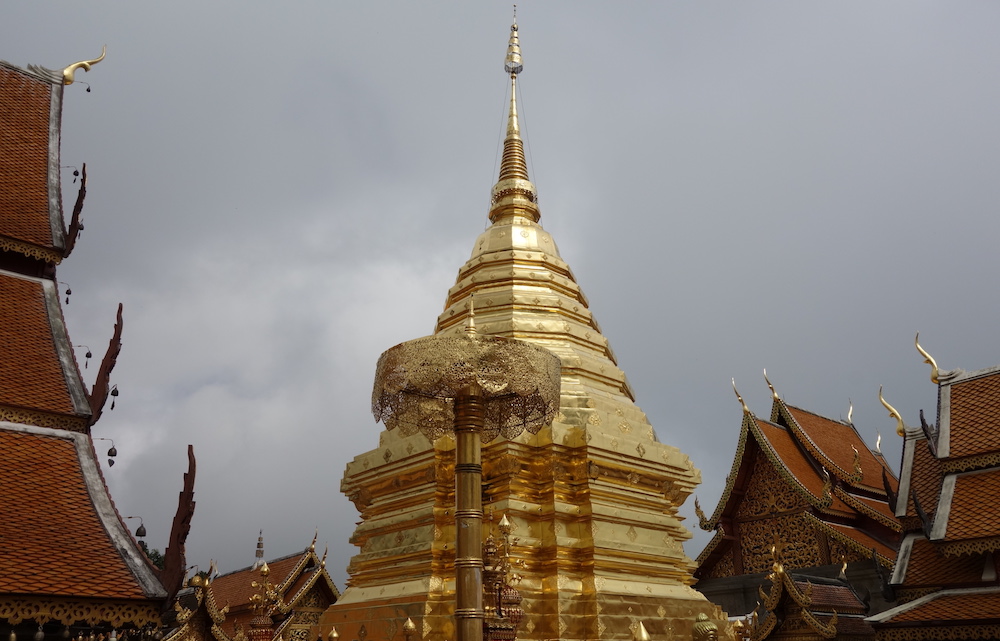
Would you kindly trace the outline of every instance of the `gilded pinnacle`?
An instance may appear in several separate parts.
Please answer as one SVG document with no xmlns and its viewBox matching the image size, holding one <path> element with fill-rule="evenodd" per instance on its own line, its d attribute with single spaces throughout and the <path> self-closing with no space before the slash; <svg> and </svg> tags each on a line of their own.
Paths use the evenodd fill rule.
<svg viewBox="0 0 1000 641">
<path fill-rule="evenodd" d="M 511 26 L 511 31 L 504 66 L 505 72 L 510 75 L 511 91 L 507 126 L 498 181 L 493 187 L 489 217 L 492 222 L 508 216 L 524 216 L 536 223 L 540 217 L 537 205 L 537 193 L 529 178 L 520 131 L 516 101 L 517 77 L 523 68 L 516 23 Z"/>
</svg>

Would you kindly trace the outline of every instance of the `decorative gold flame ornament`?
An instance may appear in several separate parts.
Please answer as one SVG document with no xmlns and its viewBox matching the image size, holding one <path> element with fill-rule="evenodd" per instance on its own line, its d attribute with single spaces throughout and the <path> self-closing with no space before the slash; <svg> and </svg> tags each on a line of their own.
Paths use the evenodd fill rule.
<svg viewBox="0 0 1000 641">
<path fill-rule="evenodd" d="M 390 429 L 398 429 L 405 434 L 420 432 L 432 441 L 447 433 L 455 434 L 456 540 L 456 634 L 458 641 L 482 641 L 485 614 L 483 606 L 482 495 L 481 443 L 491 441 L 498 436 L 514 438 L 525 430 L 535 433 L 552 421 L 558 411 L 561 367 L 559 359 L 546 349 L 519 340 L 478 335 L 470 322 L 466 334 L 452 337 L 436 335 L 399 344 L 383 353 L 377 364 L 372 400 L 373 415 Z"/>
<path fill-rule="evenodd" d="M 939 369 L 935 360 L 927 351 L 923 349 L 919 343 L 919 332 L 917 332 L 915 338 L 915 346 L 918 351 L 925 359 L 924 363 L 931 365 L 931 370 L 930 379 L 935 384 L 939 384 Z"/>
<path fill-rule="evenodd" d="M 62 71 L 63 85 L 68 85 L 73 84 L 75 71 L 82 68 L 84 72 L 89 72 L 92 66 L 100 62 L 105 58 L 106 52 L 106 45 L 102 47 L 102 53 L 98 58 L 90 60 L 77 62 L 68 66 Z"/>
<path fill-rule="evenodd" d="M 896 432 L 901 437 L 905 437 L 905 425 L 898 411 L 884 399 L 882 392 L 883 388 L 880 384 L 879 393 L 879 399 L 882 404 L 888 411 L 891 418 L 895 418 L 897 422 Z"/>
<path fill-rule="evenodd" d="M 773 400 L 777 401 L 779 398 L 774 386 L 769 379 L 766 372 L 766 368 L 764 368 L 763 373 L 765 381 L 771 393 Z"/>
<path fill-rule="evenodd" d="M 743 398 L 738 391 L 735 384 L 735 380 L 733 377 L 732 382 L 732 386 L 735 394 L 740 403 L 745 414 L 751 414 L 751 412 Z"/>
</svg>

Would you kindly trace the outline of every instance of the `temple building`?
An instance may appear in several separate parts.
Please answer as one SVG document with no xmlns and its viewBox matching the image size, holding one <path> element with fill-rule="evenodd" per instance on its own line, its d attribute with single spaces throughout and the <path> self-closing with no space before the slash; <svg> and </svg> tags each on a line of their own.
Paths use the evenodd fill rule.
<svg viewBox="0 0 1000 641">
<path fill-rule="evenodd" d="M 939 371 L 934 360 L 918 346 L 932 368 L 931 380 L 938 384 L 938 421 L 928 425 L 920 411 L 921 426 L 906 428 L 895 409 L 900 435 L 904 437 L 899 492 L 889 498 L 903 527 L 903 538 L 890 583 L 900 604 L 869 619 L 879 640 L 966 639 L 1000 639 L 1000 514 L 995 505 L 1000 492 L 1000 367 L 968 372 L 961 370 Z"/>
<path fill-rule="evenodd" d="M 896 491 L 897 479 L 879 450 L 869 450 L 850 421 L 835 421 L 785 403 L 772 389 L 770 421 L 757 417 L 743 404 L 743 419 L 731 471 L 716 510 L 708 518 L 695 503 L 701 527 L 716 534 L 698 557 L 696 588 L 732 615 L 747 615 L 758 609 L 762 590 L 773 592 L 777 564 L 782 567 L 778 576 L 794 576 L 794 581 L 822 581 L 843 578 L 842 587 L 849 586 L 844 600 L 853 601 L 858 594 L 875 613 L 888 607 L 884 586 L 895 560 L 901 527 L 890 506 L 890 496 Z M 795 595 L 793 583 L 786 583 L 785 595 Z M 768 611 L 756 611 L 757 618 L 763 619 Z"/>
<path fill-rule="evenodd" d="M 641 629 L 655 638 L 690 638 L 698 615 L 704 619 L 697 631 L 726 626 L 724 613 L 691 587 L 695 565 L 685 554 L 681 543 L 690 537 L 677 510 L 701 478 L 686 454 L 661 441 L 634 399 L 633 392 L 568 265 L 562 260 L 553 238 L 541 227 L 537 191 L 529 179 L 517 115 L 516 80 L 522 66 L 516 23 L 511 29 L 505 66 L 511 89 L 508 120 L 498 181 L 493 188 L 488 215 L 491 226 L 475 240 L 469 260 L 461 267 L 435 326 L 435 336 L 462 335 L 474 309 L 476 330 L 482 335 L 515 338 L 547 348 L 561 360 L 561 404 L 552 426 L 511 439 L 496 439 L 482 447 L 482 502 L 489 517 L 483 531 L 491 531 L 504 515 L 511 525 L 511 564 L 518 578 L 524 616 L 517 636 L 522 639 L 630 638 Z M 343 595 L 322 619 L 324 633 L 334 627 L 344 639 L 394 639 L 408 617 L 415 623 L 417 638 L 440 641 L 456 638 L 452 616 L 455 596 L 455 441 L 444 437 L 431 442 L 420 434 L 405 436 L 398 430 L 382 430 L 376 448 L 354 458 L 348 465 L 340 487 L 360 511 L 360 521 L 350 541 L 359 549 L 348 566 L 349 580 Z"/>
<path fill-rule="evenodd" d="M 56 275 L 57 265 L 71 253 L 77 239 L 86 189 L 86 166 L 82 168 L 79 191 L 68 228 L 64 224 L 60 174 L 60 125 L 64 85 L 71 84 L 77 69 L 89 70 L 99 59 L 77 63 L 59 73 L 31 65 L 25 70 L 0 61 L 0 433 L 0 634 L 11 641 L 108 636 L 113 628 L 120 638 L 150 635 L 161 625 L 161 612 L 183 581 L 184 544 L 193 510 L 194 458 L 189 449 L 190 465 L 162 570 L 154 567 L 117 512 L 106 487 L 92 429 L 114 389 L 108 386 L 120 345 L 122 318 L 120 305 L 114 332 L 90 390 L 85 387 L 64 320 Z M 101 445 L 113 458 L 116 449 Z"/>
<path fill-rule="evenodd" d="M 326 568 L 326 555 L 316 555 L 315 538 L 304 551 L 269 561 L 264 561 L 262 539 L 258 541 L 257 559 L 253 565 L 216 577 L 214 564 L 209 572 L 192 577 L 187 588 L 181 594 L 174 609 L 176 613 L 169 626 L 171 630 L 163 641 L 314 641 L 319 635 L 319 621 L 323 612 L 339 598 L 339 593 Z"/>
</svg>

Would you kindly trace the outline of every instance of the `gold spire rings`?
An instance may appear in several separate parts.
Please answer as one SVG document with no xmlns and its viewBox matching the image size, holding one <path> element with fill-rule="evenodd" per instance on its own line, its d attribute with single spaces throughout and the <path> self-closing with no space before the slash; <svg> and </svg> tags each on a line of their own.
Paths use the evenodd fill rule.
<svg viewBox="0 0 1000 641">
<path fill-rule="evenodd" d="M 75 72 L 78 68 L 82 68 L 85 72 L 89 72 L 91 66 L 100 62 L 105 58 L 106 52 L 106 44 L 102 49 L 102 53 L 98 58 L 86 61 L 77 62 L 68 66 L 62 71 L 63 85 L 71 85 L 74 81 L 74 76 Z"/>
<path fill-rule="evenodd" d="M 924 363 L 931 365 L 931 370 L 930 379 L 935 384 L 939 384 L 939 369 L 936 362 L 927 351 L 923 349 L 919 343 L 919 332 L 917 332 L 915 339 L 915 346 L 918 351 L 925 359 Z"/>
<path fill-rule="evenodd" d="M 905 425 L 898 411 L 883 398 L 882 387 L 880 384 L 879 395 L 879 399 L 882 404 L 888 411 L 890 417 L 895 418 L 897 422 L 897 426 L 896 430 L 898 435 L 901 437 L 905 437 Z"/>
</svg>

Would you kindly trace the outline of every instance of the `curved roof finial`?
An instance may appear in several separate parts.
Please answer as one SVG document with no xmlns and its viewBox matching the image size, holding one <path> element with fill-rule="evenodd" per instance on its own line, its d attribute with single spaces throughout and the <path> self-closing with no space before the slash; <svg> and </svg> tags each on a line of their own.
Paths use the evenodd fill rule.
<svg viewBox="0 0 1000 641">
<path fill-rule="evenodd" d="M 915 346 L 918 351 L 925 359 L 924 363 L 931 365 L 931 370 L 930 379 L 935 384 L 939 384 L 939 369 L 936 362 L 927 351 L 923 349 L 919 343 L 919 332 L 917 332 L 915 339 Z"/>
<path fill-rule="evenodd" d="M 738 391 L 735 384 L 735 380 L 733 377 L 732 382 L 732 386 L 737 398 L 741 404 L 744 413 L 749 414 L 751 413 L 749 409 L 744 400 Z"/>
<path fill-rule="evenodd" d="M 882 393 L 882 387 L 880 384 L 879 395 L 879 400 L 888 411 L 890 417 L 895 418 L 897 422 L 897 434 L 901 437 L 905 437 L 905 425 L 898 411 L 885 400 Z"/>
<path fill-rule="evenodd" d="M 771 392 L 773 400 L 778 401 L 779 397 L 773 385 L 768 378 L 766 371 L 766 368 L 764 368 L 763 373 L 766 383 Z"/>
<path fill-rule="evenodd" d="M 77 62 L 68 66 L 62 71 L 63 85 L 71 85 L 74 81 L 74 76 L 76 69 L 81 68 L 86 72 L 89 72 L 91 66 L 100 62 L 103 60 L 106 54 L 106 45 L 104 45 L 101 54 L 98 58 L 90 60 Z"/>
<path fill-rule="evenodd" d="M 853 426 L 853 422 L 852 418 L 853 414 L 853 402 L 849 397 L 849 409 L 847 415 L 847 424 Z"/>
</svg>

